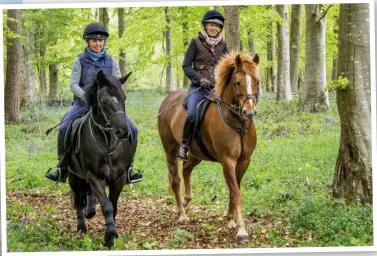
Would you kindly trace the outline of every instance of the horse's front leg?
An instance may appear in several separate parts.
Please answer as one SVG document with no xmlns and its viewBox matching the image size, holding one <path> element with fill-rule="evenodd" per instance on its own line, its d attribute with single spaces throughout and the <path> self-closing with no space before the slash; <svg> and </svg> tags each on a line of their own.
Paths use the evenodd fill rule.
<svg viewBox="0 0 377 256">
<path fill-rule="evenodd" d="M 230 199 L 228 213 L 228 226 L 232 227 L 234 220 L 234 212 L 235 216 L 237 229 L 237 233 L 236 238 L 237 243 L 245 243 L 249 241 L 249 236 L 245 229 L 245 225 L 242 216 L 242 210 L 241 206 L 242 202 L 242 198 L 239 186 L 237 181 L 236 166 L 236 162 L 232 159 L 229 158 L 222 161 L 223 171 L 226 182 L 228 187 L 230 191 Z"/>
<path fill-rule="evenodd" d="M 113 206 L 106 194 L 105 186 L 105 182 L 96 177 L 92 172 L 88 171 L 88 175 L 87 176 L 88 182 L 91 187 L 93 192 L 97 198 L 100 204 L 105 220 L 106 229 L 105 232 L 105 245 L 111 248 L 114 244 L 114 240 L 119 237 L 116 231 L 116 228 L 113 215 Z"/>
<path fill-rule="evenodd" d="M 117 203 L 120 195 L 123 189 L 126 182 L 127 176 L 127 175 L 122 176 L 124 177 L 118 178 L 120 179 L 116 181 L 115 184 L 111 185 L 109 191 L 109 198 L 113 206 L 113 214 L 114 222 L 116 222 L 117 208 Z"/>
</svg>

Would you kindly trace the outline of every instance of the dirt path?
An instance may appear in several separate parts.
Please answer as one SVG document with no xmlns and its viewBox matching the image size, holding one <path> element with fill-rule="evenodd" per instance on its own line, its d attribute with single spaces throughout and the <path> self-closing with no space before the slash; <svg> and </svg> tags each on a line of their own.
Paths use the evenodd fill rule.
<svg viewBox="0 0 377 256">
<path fill-rule="evenodd" d="M 236 230 L 229 230 L 226 226 L 226 219 L 225 214 L 202 206 L 191 207 L 188 212 L 189 222 L 185 223 L 177 223 L 178 219 L 174 204 L 169 204 L 166 199 L 154 200 L 156 199 L 121 198 L 118 205 L 117 226 L 119 236 L 126 235 L 131 236 L 134 243 L 147 239 L 154 241 L 154 249 L 171 249 L 169 248 L 190 249 L 225 248 L 241 248 L 234 242 L 235 238 Z M 72 207 L 70 195 L 56 196 L 50 196 L 32 195 L 19 192 L 7 193 L 7 200 L 8 206 L 16 202 L 23 204 L 29 204 L 36 210 L 40 210 L 42 217 L 48 218 L 54 220 L 59 230 L 66 235 L 71 236 L 76 236 L 76 218 L 75 213 Z M 253 248 L 270 247 L 267 229 L 273 229 L 278 230 L 281 234 L 282 239 L 287 239 L 287 243 L 282 246 L 287 247 L 291 247 L 287 231 L 287 225 L 285 221 L 280 221 L 274 225 L 270 222 L 268 217 L 263 218 L 259 218 L 245 214 L 244 218 L 247 230 L 252 238 L 250 243 L 241 247 Z M 97 215 L 92 219 L 87 221 L 88 230 L 89 236 L 94 236 L 103 235 L 104 231 L 104 221 L 98 204 L 97 207 Z M 28 221 L 35 221 L 40 215 L 28 216 Z M 13 216 L 22 219 L 26 216 Z"/>
</svg>

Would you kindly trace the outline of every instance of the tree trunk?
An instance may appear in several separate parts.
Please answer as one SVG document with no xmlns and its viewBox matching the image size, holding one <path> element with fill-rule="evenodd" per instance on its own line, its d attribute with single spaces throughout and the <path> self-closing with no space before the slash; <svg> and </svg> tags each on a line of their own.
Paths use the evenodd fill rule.
<svg viewBox="0 0 377 256">
<path fill-rule="evenodd" d="M 123 44 L 120 44 L 119 47 L 119 66 L 122 77 L 126 75 L 126 54 L 123 48 Z M 122 38 L 124 31 L 125 27 L 124 14 L 124 8 L 118 8 L 118 33 L 119 37 L 121 40 L 122 42 Z M 124 88 L 122 89 L 126 90 L 126 84 L 123 84 Z"/>
<path fill-rule="evenodd" d="M 36 100 L 36 80 L 34 76 L 34 71 L 31 63 L 30 56 L 33 51 L 34 51 L 31 37 L 29 32 L 26 32 L 25 54 L 25 69 L 26 73 L 25 75 L 27 80 L 26 82 L 28 102 L 34 103 Z"/>
<path fill-rule="evenodd" d="M 40 41 L 39 57 L 40 59 L 38 74 L 39 80 L 40 94 L 40 98 L 41 102 L 44 102 L 45 98 L 46 88 L 47 78 L 46 78 L 45 59 L 45 46 L 44 46 L 42 41 Z"/>
<path fill-rule="evenodd" d="M 58 92 L 58 64 L 54 63 L 49 65 L 49 90 L 48 101 L 51 102 L 55 100 L 57 96 Z"/>
<path fill-rule="evenodd" d="M 168 61 L 166 67 L 166 88 L 167 92 L 171 92 L 173 89 L 173 79 L 172 64 L 171 59 L 172 43 L 172 39 L 171 18 L 171 7 L 165 7 L 165 12 L 166 26 L 165 33 L 166 53 L 165 53 L 168 58 Z"/>
<path fill-rule="evenodd" d="M 326 85 L 326 62 L 325 47 L 326 17 L 325 13 L 323 13 L 321 4 L 305 4 L 306 16 L 306 40 L 305 63 L 305 79 L 302 96 L 301 105 L 303 111 L 312 112 L 323 111 L 329 109 L 329 103 L 328 94 L 324 89 Z"/>
<path fill-rule="evenodd" d="M 301 34 L 301 28 L 302 4 L 292 5 L 291 23 L 290 40 L 290 71 L 291 89 L 293 95 L 297 95 L 298 91 L 298 82 L 299 66 L 300 56 Z"/>
<path fill-rule="evenodd" d="M 21 46 L 20 39 L 16 38 L 7 38 L 7 56 L 6 79 L 4 93 L 4 105 L 5 123 L 18 123 L 20 120 L 20 87 L 21 79 L 20 75 L 22 63 L 20 62 L 20 58 Z M 20 34 L 20 24 L 19 22 L 21 14 L 21 10 L 7 10 L 7 25 L 10 31 L 16 34 Z"/>
<path fill-rule="evenodd" d="M 251 56 L 254 56 L 256 52 L 256 48 L 252 30 L 250 30 L 247 32 L 248 36 L 248 45 L 249 51 Z"/>
<path fill-rule="evenodd" d="M 239 51 L 240 49 L 240 41 L 239 20 L 239 6 L 226 6 L 224 7 L 225 11 L 225 35 L 227 44 L 229 51 Z"/>
<path fill-rule="evenodd" d="M 267 85 L 268 91 L 277 92 L 276 71 L 276 55 L 275 40 L 274 23 L 271 19 L 269 26 L 268 31 L 269 29 L 269 34 L 267 44 L 267 60 L 269 61 L 270 65 L 271 66 L 267 68 Z"/>
<path fill-rule="evenodd" d="M 279 100 L 288 100 L 288 101 L 292 100 L 292 97 L 290 83 L 290 63 L 289 44 L 288 21 L 289 20 L 288 15 L 288 5 L 277 5 L 277 10 L 283 22 L 282 24 L 278 23 L 278 70 L 277 79 L 278 83 L 277 98 Z"/>
<path fill-rule="evenodd" d="M 109 18 L 107 8 L 99 8 L 99 23 L 102 23 L 108 31 L 109 25 Z"/>
<path fill-rule="evenodd" d="M 336 80 L 338 79 L 337 76 L 337 58 L 335 58 L 333 59 L 332 72 L 331 78 L 332 80 Z"/>
<path fill-rule="evenodd" d="M 21 75 L 20 82 L 20 107 L 21 109 L 27 106 L 28 102 L 28 88 L 27 79 L 28 81 L 27 74 L 27 69 L 26 52 L 25 54 L 26 48 L 26 42 L 23 42 L 21 46 L 21 49 L 19 58 L 20 58 L 19 62 L 20 62 L 22 66 L 20 72 L 20 77 Z"/>
<path fill-rule="evenodd" d="M 334 182 L 333 195 L 338 198 L 344 198 L 347 202 L 372 203 L 372 146 L 371 123 L 371 96 L 370 63 L 369 12 L 369 4 L 340 4 L 340 19 L 338 49 L 338 64 L 337 73 L 349 80 L 349 86 L 345 89 L 337 88 L 337 102 L 341 125 L 340 146 L 334 178 Z"/>
<path fill-rule="evenodd" d="M 188 8 L 186 7 L 182 7 L 183 9 L 182 14 L 182 20 L 181 27 L 182 25 L 183 43 L 185 51 L 188 47 L 189 43 L 189 37 L 188 28 L 189 30 L 188 23 L 188 13 L 187 15 Z M 190 81 L 187 76 L 183 73 L 183 88 L 188 88 L 190 83 Z"/>
</svg>

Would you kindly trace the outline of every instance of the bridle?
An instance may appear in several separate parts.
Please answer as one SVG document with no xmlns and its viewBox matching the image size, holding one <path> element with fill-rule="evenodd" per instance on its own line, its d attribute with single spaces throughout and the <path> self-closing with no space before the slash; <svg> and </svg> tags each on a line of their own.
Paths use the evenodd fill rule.
<svg viewBox="0 0 377 256">
<path fill-rule="evenodd" d="M 236 106 L 238 106 L 238 115 L 241 119 L 244 118 L 242 114 L 242 110 L 247 100 L 252 100 L 256 107 L 258 101 L 259 91 L 259 80 L 257 84 L 258 90 L 258 91 L 256 94 L 256 100 L 253 99 L 253 95 L 251 91 L 251 94 L 242 94 L 238 92 L 239 83 L 238 85 L 236 81 L 233 81 L 233 85 L 236 89 L 236 98 L 237 102 Z M 233 74 L 234 75 L 238 73 L 246 73 L 241 69 L 236 69 Z M 245 97 L 245 99 L 240 106 L 239 101 L 239 100 L 241 97 Z"/>
<path fill-rule="evenodd" d="M 95 121 L 93 117 L 93 111 L 91 111 L 91 119 L 95 125 L 105 132 L 113 133 L 113 129 L 111 125 L 111 119 L 116 116 L 120 114 L 124 115 L 124 120 L 126 119 L 126 115 L 124 111 L 117 111 L 113 113 L 109 116 L 107 116 L 103 108 L 103 106 L 100 100 L 100 94 L 106 89 L 105 87 L 100 89 L 97 92 L 97 103 L 101 112 L 102 117 L 103 117 L 105 122 L 105 126 L 101 125 L 96 122 Z M 117 138 L 115 134 L 113 135 Z"/>
<path fill-rule="evenodd" d="M 97 91 L 97 103 L 99 107 L 100 112 L 105 122 L 105 126 L 102 125 L 96 122 L 93 117 L 93 110 L 91 107 L 90 119 L 89 123 L 91 135 L 94 139 L 97 144 L 106 154 L 109 158 L 109 164 L 112 165 L 110 157 L 119 147 L 120 146 L 122 141 L 128 139 L 128 138 L 123 139 L 119 139 L 116 134 L 115 134 L 111 125 L 111 120 L 116 116 L 120 114 L 124 115 L 124 120 L 126 120 L 126 113 L 123 111 L 118 111 L 114 113 L 113 113 L 109 116 L 107 116 L 104 110 L 100 100 L 100 94 L 107 88 L 102 88 Z M 104 138 L 105 138 L 107 147 L 105 147 L 99 143 L 95 136 L 94 135 L 93 130 L 91 126 L 91 122 L 93 122 L 102 132 Z M 106 137 L 106 133 L 109 133 L 115 136 L 115 145 L 113 148 L 109 141 L 107 135 Z"/>
<path fill-rule="evenodd" d="M 242 111 L 243 107 L 247 100 L 251 99 L 255 105 L 257 105 L 259 93 L 259 81 L 257 84 L 258 88 L 258 92 L 256 94 L 256 100 L 253 99 L 253 94 L 245 94 L 239 93 L 238 89 L 239 83 L 238 85 L 236 81 L 233 81 L 233 85 L 236 89 L 236 93 L 235 98 L 237 103 L 236 104 L 232 104 L 225 101 L 220 97 L 216 97 L 217 106 L 220 113 L 223 119 L 228 125 L 229 126 L 238 133 L 243 135 L 247 133 L 252 126 L 254 121 L 250 120 L 252 121 L 246 127 L 246 121 L 249 119 L 247 119 L 243 116 Z M 242 126 L 243 127 L 234 126 L 236 125 L 232 124 L 225 115 L 221 106 L 221 102 L 222 103 L 227 106 L 228 109 L 233 113 L 241 120 Z M 238 73 L 246 73 L 241 69 L 237 69 L 232 73 L 232 77 L 233 76 Z M 242 104 L 239 103 L 241 97 L 245 97 L 245 99 L 242 103 Z"/>
</svg>

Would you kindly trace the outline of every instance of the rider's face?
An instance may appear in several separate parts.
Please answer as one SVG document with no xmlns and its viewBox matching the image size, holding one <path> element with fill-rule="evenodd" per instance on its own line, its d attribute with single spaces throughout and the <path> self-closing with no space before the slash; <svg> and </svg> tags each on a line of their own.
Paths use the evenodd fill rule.
<svg viewBox="0 0 377 256">
<path fill-rule="evenodd" d="M 102 52 L 100 51 L 103 49 L 105 40 L 103 39 L 88 39 L 88 45 L 91 50 L 96 53 Z"/>
<path fill-rule="evenodd" d="M 213 23 L 206 23 L 205 25 L 205 29 L 208 35 L 208 36 L 213 37 L 217 37 L 217 36 L 221 29 L 220 25 Z"/>
</svg>

